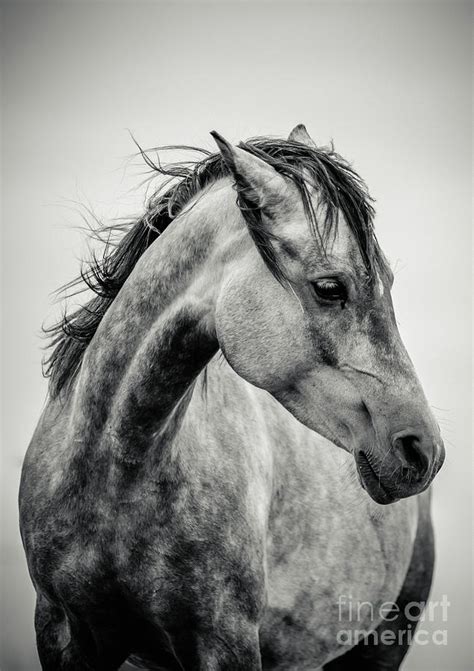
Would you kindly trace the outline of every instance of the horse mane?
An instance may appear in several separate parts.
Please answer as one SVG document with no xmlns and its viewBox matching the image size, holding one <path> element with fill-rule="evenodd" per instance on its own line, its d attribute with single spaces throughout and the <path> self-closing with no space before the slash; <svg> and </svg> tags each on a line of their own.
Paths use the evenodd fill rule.
<svg viewBox="0 0 474 671">
<path fill-rule="evenodd" d="M 147 201 L 144 214 L 134 221 L 103 226 L 92 232 L 93 236 L 104 243 L 100 258 L 95 254 L 82 268 L 79 276 L 60 289 L 70 291 L 69 296 L 91 289 L 94 295 L 86 304 L 71 312 L 66 311 L 60 321 L 43 330 L 50 339 L 48 347 L 52 350 L 43 365 L 44 376 L 50 377 L 50 394 L 54 398 L 79 369 L 83 355 L 105 314 L 143 253 L 173 221 L 188 203 L 210 184 L 230 174 L 221 154 L 194 147 L 181 145 L 155 148 L 146 152 L 139 147 L 142 156 L 153 174 L 162 178 L 158 188 Z M 300 193 L 311 228 L 323 246 L 329 237 L 337 232 L 339 214 L 342 213 L 357 242 L 370 282 L 384 262 L 373 228 L 374 209 L 365 184 L 349 164 L 330 147 L 315 148 L 290 140 L 265 137 L 257 137 L 241 143 L 241 148 L 266 161 L 280 173 L 293 181 Z M 259 224 L 259 211 L 247 203 L 244 192 L 238 195 L 237 202 L 263 259 L 275 277 L 282 282 L 283 274 L 279 267 L 270 242 Z M 185 160 L 164 165 L 151 159 L 150 152 L 168 149 L 197 152 L 200 157 L 196 160 Z M 313 209 L 308 187 L 312 184 L 317 188 L 324 212 L 317 217 Z M 115 234 L 119 234 L 119 241 L 112 241 Z"/>
</svg>

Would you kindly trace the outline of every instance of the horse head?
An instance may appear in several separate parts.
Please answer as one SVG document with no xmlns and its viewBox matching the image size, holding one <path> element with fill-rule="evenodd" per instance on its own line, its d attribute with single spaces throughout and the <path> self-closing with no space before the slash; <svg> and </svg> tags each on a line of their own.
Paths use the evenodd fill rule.
<svg viewBox="0 0 474 671">
<path fill-rule="evenodd" d="M 288 170 L 247 145 L 233 146 L 216 133 L 212 133 L 234 181 L 241 210 L 255 244 L 238 265 L 231 266 L 216 303 L 216 331 L 219 345 L 227 361 L 240 376 L 271 394 L 302 423 L 353 455 L 362 485 L 375 501 L 384 505 L 425 490 L 443 464 L 444 448 L 438 427 L 398 331 L 391 295 L 393 275 L 373 233 L 371 201 L 360 179 L 349 166 L 329 150 L 319 150 L 302 125 L 297 127 L 286 141 L 302 155 L 300 163 Z"/>
</svg>

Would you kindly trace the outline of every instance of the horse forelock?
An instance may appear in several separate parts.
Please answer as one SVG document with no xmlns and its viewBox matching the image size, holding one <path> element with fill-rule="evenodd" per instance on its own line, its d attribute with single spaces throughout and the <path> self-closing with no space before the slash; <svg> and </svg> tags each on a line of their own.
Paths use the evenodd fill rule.
<svg viewBox="0 0 474 671">
<path fill-rule="evenodd" d="M 50 341 L 51 353 L 44 363 L 44 374 L 50 377 L 50 394 L 55 397 L 72 378 L 79 368 L 84 353 L 105 314 L 143 253 L 186 207 L 194 199 L 208 186 L 230 173 L 220 154 L 194 147 L 175 145 L 140 152 L 153 176 L 159 176 L 163 179 L 148 201 L 143 215 L 130 223 L 100 227 L 92 233 L 105 243 L 100 259 L 95 254 L 83 268 L 79 277 L 62 288 L 74 295 L 89 288 L 95 294 L 89 302 L 72 313 L 66 312 L 59 322 L 44 330 Z M 299 191 L 312 232 L 324 250 L 328 241 L 337 231 L 341 213 L 356 241 L 370 280 L 374 281 L 385 263 L 373 229 L 374 211 L 371 198 L 363 181 L 348 163 L 332 147 L 314 148 L 290 140 L 266 137 L 257 137 L 241 143 L 240 147 L 266 161 L 278 172 L 293 182 Z M 272 274 L 281 282 L 284 276 L 274 252 L 270 236 L 261 222 L 261 214 L 252 203 L 246 202 L 244 191 L 238 196 L 238 203 L 255 243 Z M 150 152 L 163 150 L 197 151 L 202 157 L 197 160 L 185 160 L 165 165 L 151 159 Z M 311 188 L 316 188 L 324 213 L 322 217 L 315 210 L 311 195 Z M 117 243 L 110 242 L 114 234 L 119 232 L 121 236 Z"/>
</svg>

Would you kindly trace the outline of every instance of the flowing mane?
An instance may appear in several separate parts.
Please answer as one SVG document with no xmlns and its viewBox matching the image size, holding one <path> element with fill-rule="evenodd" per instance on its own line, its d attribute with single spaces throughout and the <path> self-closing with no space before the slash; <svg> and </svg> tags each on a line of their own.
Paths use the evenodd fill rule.
<svg viewBox="0 0 474 671">
<path fill-rule="evenodd" d="M 203 149 L 185 146 L 157 148 L 198 152 L 202 158 L 194 161 L 186 160 L 164 166 L 151 160 L 149 153 L 141 152 L 145 161 L 154 174 L 162 176 L 162 182 L 147 203 L 145 213 L 138 219 L 129 223 L 102 227 L 95 235 L 104 241 L 104 248 L 100 259 L 95 254 L 81 271 L 81 275 L 63 288 L 78 293 L 89 288 L 95 296 L 83 306 L 65 315 L 59 322 L 45 329 L 51 351 L 44 364 L 44 374 L 50 378 L 50 394 L 55 397 L 78 370 L 84 353 L 95 333 L 102 318 L 112 303 L 142 254 L 173 221 L 188 203 L 206 187 L 229 173 L 220 153 L 212 153 Z M 346 161 L 331 148 L 315 148 L 293 141 L 259 136 L 239 145 L 243 149 L 264 160 L 286 177 L 292 180 L 300 192 L 311 229 L 322 245 L 337 231 L 339 212 L 343 215 L 357 242 L 370 280 L 374 278 L 378 268 L 384 268 L 383 257 L 375 236 L 373 226 L 374 210 L 364 182 Z M 281 281 L 283 276 L 272 251 L 271 242 L 259 224 L 261 213 L 241 195 L 238 204 L 263 259 L 275 277 Z M 316 213 L 312 206 L 308 188 L 312 184 L 318 189 L 323 209 L 322 213 Z M 117 243 L 111 242 L 111 235 L 117 231 L 123 234 Z"/>
</svg>

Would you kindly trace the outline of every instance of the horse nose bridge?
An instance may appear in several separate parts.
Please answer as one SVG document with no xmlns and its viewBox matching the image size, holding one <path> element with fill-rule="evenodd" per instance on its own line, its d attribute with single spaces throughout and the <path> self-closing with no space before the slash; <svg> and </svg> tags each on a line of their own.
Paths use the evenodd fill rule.
<svg viewBox="0 0 474 671">
<path fill-rule="evenodd" d="M 414 393 L 422 392 L 420 383 L 415 368 L 397 328 L 396 327 L 388 342 L 385 343 L 385 347 L 379 347 L 374 353 L 376 360 L 375 365 L 380 372 L 381 377 L 387 380 L 387 382 L 391 387 L 400 391 L 409 389 Z"/>
<path fill-rule="evenodd" d="M 406 382 L 400 379 L 395 379 L 389 384 L 385 384 L 382 389 L 366 387 L 362 395 L 373 419 L 383 433 L 388 437 L 411 428 L 417 432 L 427 434 L 439 435 L 439 428 L 432 411 L 428 403 L 421 386 L 417 380 Z"/>
</svg>

